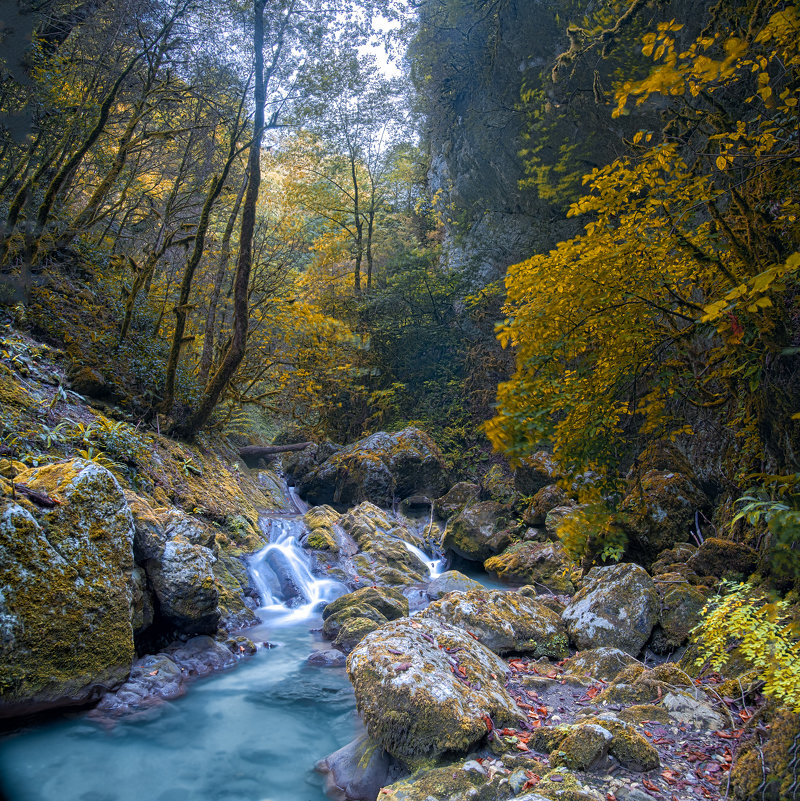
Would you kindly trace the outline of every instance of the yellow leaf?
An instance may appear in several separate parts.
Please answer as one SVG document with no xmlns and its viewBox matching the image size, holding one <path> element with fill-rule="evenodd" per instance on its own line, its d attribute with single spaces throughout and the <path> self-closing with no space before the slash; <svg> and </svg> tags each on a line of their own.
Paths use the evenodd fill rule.
<svg viewBox="0 0 800 801">
<path fill-rule="evenodd" d="M 727 160 L 725 156 L 719 155 L 716 159 L 716 166 L 720 171 L 724 171 L 727 167 Z"/>
</svg>

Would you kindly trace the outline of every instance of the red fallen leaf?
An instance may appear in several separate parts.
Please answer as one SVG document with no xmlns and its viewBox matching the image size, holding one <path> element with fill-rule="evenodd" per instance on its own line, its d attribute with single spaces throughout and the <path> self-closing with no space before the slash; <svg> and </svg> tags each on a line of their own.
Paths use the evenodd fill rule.
<svg viewBox="0 0 800 801">
<path fill-rule="evenodd" d="M 537 719 L 531 721 L 531 725 L 535 728 L 539 728 L 542 724 L 541 720 Z"/>
<path fill-rule="evenodd" d="M 501 730 L 498 733 L 504 736 L 513 736 L 516 734 L 516 730 L 514 729 L 509 728 L 505 728 Z"/>
<path fill-rule="evenodd" d="M 466 678 L 467 675 L 465 669 L 461 666 L 459 665 L 457 669 L 458 675 L 459 673 L 462 677 Z"/>
<path fill-rule="evenodd" d="M 718 730 L 711 732 L 718 737 L 724 739 L 734 739 L 734 734 L 725 732 Z"/>
<path fill-rule="evenodd" d="M 617 801 L 616 796 L 611 792 L 607 792 L 606 795 L 606 801 Z"/>
<path fill-rule="evenodd" d="M 679 777 L 672 770 L 666 769 L 659 774 L 670 784 L 676 784 Z"/>
<path fill-rule="evenodd" d="M 411 668 L 412 664 L 409 662 L 405 662 L 394 665 L 394 670 L 397 672 L 402 672 L 407 670 Z"/>
<path fill-rule="evenodd" d="M 743 710 L 738 713 L 738 714 L 742 721 L 746 721 L 750 719 L 752 716 L 747 710 Z"/>
<path fill-rule="evenodd" d="M 530 770 L 525 770 L 525 774 L 531 782 L 537 782 L 541 780 L 541 776 L 537 774 Z"/>
<path fill-rule="evenodd" d="M 497 680 L 497 675 L 494 673 L 490 673 L 491 677 L 495 680 Z"/>
<path fill-rule="evenodd" d="M 643 732 L 647 737 L 651 738 L 654 736 L 653 733 L 648 730 L 644 729 L 643 728 Z"/>
<path fill-rule="evenodd" d="M 526 743 L 520 741 L 516 744 L 516 748 L 521 751 L 528 751 L 530 750 Z"/>
<path fill-rule="evenodd" d="M 586 695 L 589 699 L 596 697 L 602 689 L 597 685 L 593 685 L 587 690 Z"/>
<path fill-rule="evenodd" d="M 661 789 L 655 784 L 647 779 L 643 779 L 642 783 L 645 788 L 650 791 L 661 795 Z"/>
<path fill-rule="evenodd" d="M 468 635 L 472 637 L 476 640 L 480 641 L 478 636 L 473 633 L 474 632 L 468 631 L 467 630 Z"/>
<path fill-rule="evenodd" d="M 148 675 L 153 676 L 154 676 L 158 674 L 158 670 L 154 670 L 154 671 L 148 673 Z"/>
<path fill-rule="evenodd" d="M 535 787 L 537 783 L 541 780 L 541 777 L 535 774 L 530 771 L 526 771 L 526 773 L 529 777 L 522 787 L 523 792 L 528 789 Z"/>
<path fill-rule="evenodd" d="M 669 738 L 665 737 L 659 737 L 652 740 L 653 744 L 672 744 L 673 742 L 674 741 Z"/>
<path fill-rule="evenodd" d="M 482 715 L 482 718 L 485 723 L 487 727 L 487 731 L 489 732 L 493 731 L 494 727 L 493 723 L 491 719 L 488 715 Z"/>
<path fill-rule="evenodd" d="M 547 674 L 546 675 L 547 678 L 551 679 L 555 679 L 558 677 L 558 673 L 556 671 L 552 671 Z"/>
<path fill-rule="evenodd" d="M 549 713 L 546 707 L 542 706 L 538 707 L 536 707 L 536 712 L 542 716 L 546 718 Z"/>
</svg>

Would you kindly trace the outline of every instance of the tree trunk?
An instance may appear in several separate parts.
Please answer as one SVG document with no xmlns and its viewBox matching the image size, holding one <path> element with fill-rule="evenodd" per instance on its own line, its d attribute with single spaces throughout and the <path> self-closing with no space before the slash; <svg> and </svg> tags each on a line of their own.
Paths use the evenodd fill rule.
<svg viewBox="0 0 800 801">
<path fill-rule="evenodd" d="M 236 275 L 234 283 L 233 318 L 233 331 L 230 344 L 218 368 L 213 374 L 197 409 L 184 423 L 176 426 L 175 432 L 187 436 L 193 436 L 207 422 L 220 396 L 239 366 L 244 356 L 247 339 L 249 320 L 248 297 L 258 196 L 261 182 L 261 147 L 265 125 L 265 111 L 266 91 L 264 79 L 264 21 L 263 16 L 266 0 L 254 0 L 254 38 L 255 70 L 253 140 L 250 147 L 248 166 L 249 178 L 243 207 Z M 284 27 L 275 49 L 275 59 L 282 46 Z"/>
</svg>

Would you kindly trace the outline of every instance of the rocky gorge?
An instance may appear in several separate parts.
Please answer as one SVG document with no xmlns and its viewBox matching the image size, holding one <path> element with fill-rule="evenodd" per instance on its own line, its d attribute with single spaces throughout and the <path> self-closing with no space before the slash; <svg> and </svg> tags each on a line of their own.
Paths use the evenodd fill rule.
<svg viewBox="0 0 800 801">
<path fill-rule="evenodd" d="M 509 475 L 491 471 L 481 484 L 457 480 L 429 436 L 417 428 L 375 434 L 345 447 L 323 442 L 281 457 L 278 463 L 248 471 L 231 446 L 201 440 L 190 446 L 113 418 L 67 386 L 57 355 L 41 344 L 16 335 L 5 344 L 26 355 L 0 371 L 4 426 L 51 432 L 52 456 L 36 465 L 8 454 L 0 463 L 0 650 L 0 712 L 10 733 L 0 745 L 4 777 L 30 726 L 27 716 L 76 709 L 100 732 L 119 730 L 130 719 L 170 716 L 174 701 L 199 703 L 215 684 L 251 674 L 256 664 L 267 674 L 288 658 L 281 639 L 301 637 L 292 674 L 253 700 L 257 727 L 243 751 L 250 765 L 283 758 L 258 743 L 284 712 L 302 720 L 307 704 L 326 705 L 318 687 L 304 689 L 309 669 L 333 699 L 336 727 L 355 740 L 308 759 L 298 775 L 285 775 L 284 798 L 298 798 L 315 760 L 331 797 L 342 799 L 583 801 L 740 797 L 780 798 L 792 774 L 784 744 L 797 722 L 788 714 L 772 722 L 771 737 L 761 740 L 762 683 L 741 661 L 728 676 L 697 666 L 690 634 L 721 578 L 746 577 L 758 567 L 757 553 L 746 545 L 709 535 L 693 543 L 689 532 L 710 500 L 682 454 L 666 447 L 642 455 L 622 505 L 629 510 L 629 549 L 619 562 L 593 567 L 573 563 L 558 536 L 566 520 L 582 520 L 577 478 L 561 476 L 544 451 Z M 262 798 L 263 792 L 227 777 L 231 797 Z M 10 798 L 38 797 L 16 783 L 3 787 Z M 754 771 L 757 752 L 772 766 L 769 781 Z M 128 798 L 123 794 L 87 795 L 75 788 L 60 798 Z M 77 444 L 102 444 L 103 459 Z M 364 726 L 351 722 L 354 705 Z"/>
</svg>

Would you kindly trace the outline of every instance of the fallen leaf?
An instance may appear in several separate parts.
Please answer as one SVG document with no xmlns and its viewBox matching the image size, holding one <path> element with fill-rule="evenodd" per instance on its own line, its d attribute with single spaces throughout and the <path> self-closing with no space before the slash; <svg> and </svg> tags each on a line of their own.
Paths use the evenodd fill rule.
<svg viewBox="0 0 800 801">
<path fill-rule="evenodd" d="M 660 794 L 662 792 L 659 787 L 652 782 L 647 779 L 643 779 L 642 782 L 643 786 L 648 790 L 655 793 Z"/>
</svg>

